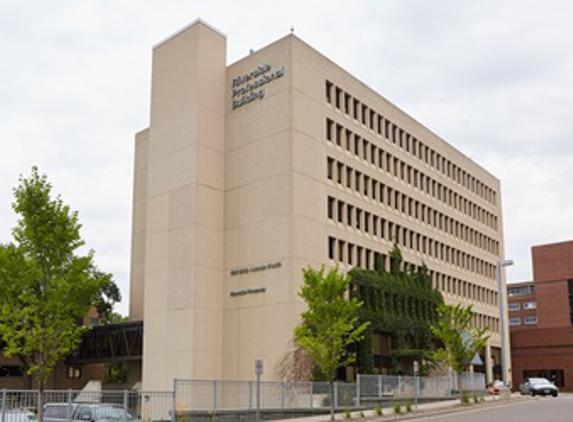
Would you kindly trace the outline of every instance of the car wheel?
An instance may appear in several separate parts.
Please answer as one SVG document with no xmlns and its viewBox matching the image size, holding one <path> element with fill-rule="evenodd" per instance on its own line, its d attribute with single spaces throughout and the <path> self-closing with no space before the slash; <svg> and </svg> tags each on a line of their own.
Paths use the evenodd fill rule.
<svg viewBox="0 0 573 422">
<path fill-rule="evenodd" d="M 554 392 L 552 395 L 553 397 L 557 397 L 558 396 L 558 392 Z"/>
<path fill-rule="evenodd" d="M 530 393 L 532 397 L 535 397 L 536 396 L 536 392 L 532 390 L 531 389 Z"/>
</svg>

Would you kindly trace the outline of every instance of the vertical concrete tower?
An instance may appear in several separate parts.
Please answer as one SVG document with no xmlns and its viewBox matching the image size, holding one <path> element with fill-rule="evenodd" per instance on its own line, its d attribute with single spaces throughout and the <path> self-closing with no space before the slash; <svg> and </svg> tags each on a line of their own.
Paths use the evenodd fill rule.
<svg viewBox="0 0 573 422">
<path fill-rule="evenodd" d="M 132 318 L 142 317 L 145 321 L 143 379 L 145 390 L 169 390 L 174 378 L 220 378 L 222 374 L 223 332 L 222 294 L 223 282 L 224 177 L 224 157 L 226 40 L 224 36 L 201 21 L 197 21 L 153 48 L 153 61 L 150 127 L 136 136 L 136 179 L 134 197 L 134 246 L 132 288 Z"/>
</svg>

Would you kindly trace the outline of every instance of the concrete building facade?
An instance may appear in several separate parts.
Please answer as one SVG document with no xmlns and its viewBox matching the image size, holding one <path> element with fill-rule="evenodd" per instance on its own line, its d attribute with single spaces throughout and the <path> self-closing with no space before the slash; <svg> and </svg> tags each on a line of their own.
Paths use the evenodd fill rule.
<svg viewBox="0 0 573 422">
<path fill-rule="evenodd" d="M 198 21 L 153 48 L 152 92 L 150 126 L 136 135 L 130 317 L 145 320 L 143 371 L 144 390 L 170 389 L 173 378 L 249 379 L 253 377 L 255 359 L 264 359 L 266 380 L 275 378 L 274 367 L 287 350 L 304 304 L 298 296 L 304 267 L 337 266 L 346 271 L 355 266 L 372 269 L 377 258 L 388 261 L 387 254 L 397 242 L 408 265 L 428 265 L 434 286 L 442 291 L 447 302 L 473 303 L 476 314 L 475 325 L 492 327 L 492 336 L 486 352 L 489 379 L 493 376 L 492 358 L 499 364 L 499 320 L 496 265 L 503 257 L 503 231 L 499 180 L 352 75 L 291 34 L 227 66 L 226 61 L 226 38 L 206 23 Z"/>
<path fill-rule="evenodd" d="M 508 288 L 508 302 L 511 346 L 513 367 L 513 385 L 518 386 L 524 378 L 540 376 L 550 379 L 563 389 L 573 392 L 573 241 L 556 243 L 532 247 L 532 258 L 534 281 L 511 284 Z"/>
</svg>

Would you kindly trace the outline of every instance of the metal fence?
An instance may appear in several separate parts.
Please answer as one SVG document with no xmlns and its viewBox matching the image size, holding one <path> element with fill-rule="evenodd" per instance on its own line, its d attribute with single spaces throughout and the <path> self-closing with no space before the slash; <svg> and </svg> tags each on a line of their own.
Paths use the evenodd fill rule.
<svg viewBox="0 0 573 422">
<path fill-rule="evenodd" d="M 459 394 L 459 385 L 465 391 L 471 392 L 477 394 L 484 394 L 486 386 L 484 374 L 474 373 L 465 373 L 461 375 L 460 385 L 456 377 L 423 377 L 372 375 L 358 375 L 358 402 L 362 402 L 366 400 L 411 400 L 416 398 L 423 399 L 440 399 L 457 397 Z"/>
<path fill-rule="evenodd" d="M 66 404 L 79 403 L 98 403 L 120 407 L 133 416 L 143 421 L 170 421 L 173 407 L 173 392 L 142 392 L 129 390 L 117 391 L 103 391 L 49 390 L 44 392 L 43 404 L 60 403 Z M 1 395 L 0 422 L 25 422 L 34 420 L 39 401 L 39 392 L 32 390 L 9 390 L 3 389 Z"/>
<path fill-rule="evenodd" d="M 257 385 L 255 381 L 184 380 L 175 380 L 173 392 L 144 392 L 127 390 L 119 391 L 79 391 L 71 390 L 45 391 L 43 405 L 50 403 L 97 403 L 113 405 L 122 408 L 138 419 L 146 422 L 175 421 L 177 415 L 184 415 L 193 412 L 202 412 L 254 410 L 257 405 Z M 370 402 L 455 398 L 458 394 L 458 384 L 456 379 L 447 377 L 419 377 L 364 375 L 359 375 L 356 383 L 334 383 L 333 398 L 335 407 L 353 408 Z M 303 409 L 324 408 L 330 406 L 330 394 L 328 382 L 260 382 L 260 409 L 270 410 L 283 409 Z M 34 419 L 38 405 L 39 392 L 30 390 L 4 390 L 0 391 L 1 395 L 0 422 L 28 422 Z M 481 374 L 463 374 L 461 381 L 464 391 L 485 392 L 485 377 Z"/>
<path fill-rule="evenodd" d="M 367 401 L 377 400 L 438 399 L 451 399 L 459 396 L 457 379 L 448 377 L 415 377 L 399 376 L 359 375 L 356 383 L 335 383 L 333 394 L 335 406 L 348 408 L 362 405 Z M 174 384 L 175 413 L 180 414 L 193 411 L 246 410 L 256 409 L 257 382 L 251 381 L 189 380 L 177 379 Z M 260 382 L 260 409 L 292 409 L 330 407 L 330 395 L 328 383 L 322 382 Z M 485 393 L 485 378 L 483 374 L 468 374 L 462 374 L 461 385 L 464 390 L 481 394 Z"/>
<path fill-rule="evenodd" d="M 253 381 L 186 380 L 175 380 L 174 386 L 175 396 L 175 408 L 178 414 L 188 411 L 244 410 L 255 409 L 257 384 Z M 317 408 L 329 406 L 330 395 L 328 382 L 260 382 L 260 409 L 288 409 Z M 334 400 L 336 406 L 353 406 L 356 395 L 357 384 L 335 383 L 334 390 Z"/>
</svg>

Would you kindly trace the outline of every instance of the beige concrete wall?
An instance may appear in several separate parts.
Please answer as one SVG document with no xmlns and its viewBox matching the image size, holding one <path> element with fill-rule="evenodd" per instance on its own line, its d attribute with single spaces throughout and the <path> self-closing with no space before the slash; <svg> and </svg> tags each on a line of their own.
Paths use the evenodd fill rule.
<svg viewBox="0 0 573 422">
<path fill-rule="evenodd" d="M 290 287 L 294 276 L 292 261 L 292 154 L 290 60 L 288 44 L 282 44 L 256 52 L 228 68 L 226 88 L 226 187 L 225 282 L 224 299 L 225 303 L 224 376 L 229 379 L 248 379 L 254 377 L 254 363 L 257 358 L 265 361 L 264 379 L 273 379 L 273 367 L 277 357 L 283 354 L 291 336 L 292 304 L 296 297 Z M 251 83 L 277 71 L 284 71 L 284 75 L 263 85 L 264 97 L 234 109 L 231 104 L 240 97 L 233 97 L 233 79 L 249 74 L 265 64 L 272 68 L 254 78 Z M 233 275 L 232 271 L 278 263 L 281 267 L 265 270 Z M 250 290 L 266 291 L 239 295 L 234 294 Z M 235 88 L 245 87 L 245 83 Z"/>
<path fill-rule="evenodd" d="M 144 343 L 143 388 L 147 390 L 166 390 L 172 387 L 173 378 L 222 378 L 222 290 L 224 207 L 224 97 L 226 41 L 222 35 L 202 22 L 198 22 L 154 48 L 153 55 L 151 122 L 149 133 L 146 225 L 145 230 L 146 243 L 144 313 L 145 326 Z"/>
<path fill-rule="evenodd" d="M 129 316 L 131 320 L 142 320 L 144 316 L 145 263 L 146 257 L 145 253 L 146 235 L 147 213 L 147 189 L 148 167 L 149 130 L 146 129 L 136 134 L 135 145 L 134 179 L 133 200 L 132 223 L 131 260 Z"/>
</svg>

